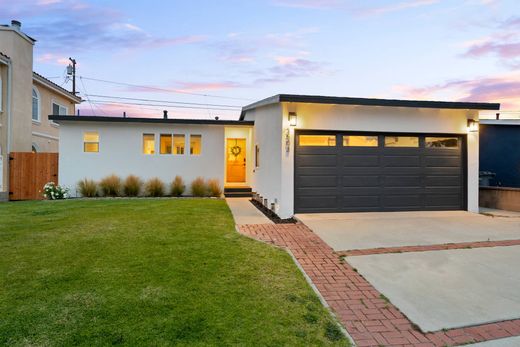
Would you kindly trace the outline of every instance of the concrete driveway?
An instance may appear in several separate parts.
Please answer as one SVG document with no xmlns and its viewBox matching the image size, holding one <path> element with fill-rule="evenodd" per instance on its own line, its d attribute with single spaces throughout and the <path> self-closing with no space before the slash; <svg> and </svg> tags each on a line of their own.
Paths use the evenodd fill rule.
<svg viewBox="0 0 520 347">
<path fill-rule="evenodd" d="M 433 212 L 396 212 L 374 213 L 342 213 L 320 214 L 297 214 L 296 217 L 311 229 L 336 251 L 358 249 L 441 244 L 483 241 L 492 241 L 520 239 L 520 216 L 496 217 L 460 211 Z"/>
<path fill-rule="evenodd" d="M 383 294 L 413 322 L 419 326 L 422 331 L 435 331 L 520 318 L 520 273 L 517 269 L 520 262 L 520 246 L 498 247 L 420 252 L 396 254 L 384 254 L 348 257 L 347 261 L 379 291 Z"/>
</svg>

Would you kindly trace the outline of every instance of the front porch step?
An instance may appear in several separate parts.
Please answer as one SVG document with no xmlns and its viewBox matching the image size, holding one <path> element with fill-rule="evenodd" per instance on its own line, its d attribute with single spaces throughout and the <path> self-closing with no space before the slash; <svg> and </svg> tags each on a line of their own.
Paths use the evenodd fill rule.
<svg viewBox="0 0 520 347">
<path fill-rule="evenodd" d="M 250 187 L 225 187 L 224 190 L 224 196 L 228 198 L 251 197 L 252 197 L 252 188 Z"/>
</svg>

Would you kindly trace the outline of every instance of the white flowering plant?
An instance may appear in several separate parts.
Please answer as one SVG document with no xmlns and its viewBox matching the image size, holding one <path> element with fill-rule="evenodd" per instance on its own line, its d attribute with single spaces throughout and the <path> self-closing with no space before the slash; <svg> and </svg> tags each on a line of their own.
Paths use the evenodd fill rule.
<svg viewBox="0 0 520 347">
<path fill-rule="evenodd" d="M 56 184 L 53 182 L 50 182 L 46 183 L 43 189 L 43 197 L 49 200 L 67 199 L 69 196 L 69 189 Z"/>
</svg>

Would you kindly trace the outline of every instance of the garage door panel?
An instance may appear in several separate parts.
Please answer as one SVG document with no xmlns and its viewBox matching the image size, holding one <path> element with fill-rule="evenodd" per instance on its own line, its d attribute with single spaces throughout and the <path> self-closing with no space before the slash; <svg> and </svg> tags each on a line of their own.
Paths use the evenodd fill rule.
<svg viewBox="0 0 520 347">
<path fill-rule="evenodd" d="M 454 176 L 461 175 L 463 171 L 462 167 L 453 167 L 449 168 L 443 167 L 445 168 L 425 168 L 424 171 L 424 175 L 429 176 Z"/>
<path fill-rule="evenodd" d="M 464 179 L 465 165 L 463 161 L 463 138 L 459 136 L 459 148 L 425 148 L 425 136 L 436 136 L 417 134 L 411 135 L 419 138 L 419 147 L 385 147 L 382 139 L 386 136 L 398 136 L 394 134 L 381 134 L 365 133 L 366 136 L 379 136 L 379 147 L 348 147 L 338 140 L 336 146 L 324 147 L 295 147 L 295 212 L 339 212 L 445 210 L 464 209 Z M 347 133 L 338 132 L 332 134 L 339 139 Z"/>
<path fill-rule="evenodd" d="M 426 205 L 435 207 L 446 206 L 458 206 L 459 202 L 460 199 L 458 194 L 438 194 L 432 195 L 434 194 L 429 194 L 425 196 L 425 201 Z"/>
<path fill-rule="evenodd" d="M 325 166 L 332 167 L 337 167 L 338 163 L 337 160 L 337 156 L 332 154 L 321 154 L 323 155 L 315 154 L 305 154 L 300 156 L 299 155 L 294 164 L 298 167 L 321 167 Z"/>
<path fill-rule="evenodd" d="M 425 156 L 424 158 L 425 166 L 428 167 L 453 167 L 460 168 L 461 166 L 461 161 L 460 156 L 453 156 L 449 155 L 451 156 Z"/>
<path fill-rule="evenodd" d="M 417 155 L 413 156 L 404 156 L 388 155 L 390 156 L 386 156 L 382 157 L 382 162 L 385 167 L 420 167 L 421 165 L 421 157 Z"/>
<path fill-rule="evenodd" d="M 424 190 L 422 187 L 408 187 L 390 188 L 386 187 L 384 188 L 383 189 L 383 196 L 389 196 L 410 195 L 419 195 L 423 194 Z"/>
<path fill-rule="evenodd" d="M 380 187 L 343 187 L 340 191 L 340 193 L 344 196 L 354 196 L 367 195 L 371 195 L 376 196 L 380 194 Z"/>
<path fill-rule="evenodd" d="M 324 210 L 330 210 L 332 211 L 337 210 L 338 202 L 336 196 L 315 196 L 311 197 L 300 197 L 296 202 L 300 209 L 317 210 L 317 211 Z"/>
<path fill-rule="evenodd" d="M 422 175 L 423 171 L 420 167 L 385 167 L 381 169 L 380 168 L 381 175 L 386 176 L 411 176 Z"/>
<path fill-rule="evenodd" d="M 460 186 L 461 182 L 461 176 L 455 175 L 457 176 L 452 176 L 449 175 L 445 176 L 426 176 L 425 179 L 425 186 L 429 187 L 434 186 L 447 186 L 456 187 Z"/>
<path fill-rule="evenodd" d="M 423 183 L 423 179 L 421 175 L 409 176 L 397 175 L 395 176 L 382 176 L 382 180 L 385 187 L 420 187 Z"/>
<path fill-rule="evenodd" d="M 300 175 L 297 180 L 298 180 L 298 187 L 302 188 L 309 187 L 330 187 L 336 189 L 338 177 L 335 175 L 326 176 L 324 175 Z"/>
<path fill-rule="evenodd" d="M 353 176 L 343 176 L 342 179 L 342 186 L 345 187 L 370 187 L 379 186 L 380 184 L 380 176 L 378 175 L 357 175 Z"/>
<path fill-rule="evenodd" d="M 378 155 L 353 155 L 351 156 L 342 156 L 342 163 L 344 167 L 380 167 L 380 159 Z"/>
<path fill-rule="evenodd" d="M 300 187 L 295 190 L 295 191 L 298 195 L 299 196 L 303 197 L 314 196 L 318 196 L 322 195 L 327 196 L 331 196 L 335 197 L 339 194 L 337 194 L 337 189 L 336 187 L 330 188 L 332 187 L 312 187 L 304 188 Z"/>
<path fill-rule="evenodd" d="M 417 206 L 422 206 L 422 195 L 418 194 L 404 195 L 399 194 L 397 195 L 385 195 L 382 199 L 382 203 L 384 208 L 417 208 Z"/>
<path fill-rule="evenodd" d="M 361 210 L 368 209 L 379 209 L 380 205 L 380 196 L 344 196 L 342 200 L 342 206 L 341 204 L 342 209 L 353 209 L 357 208 Z"/>
</svg>

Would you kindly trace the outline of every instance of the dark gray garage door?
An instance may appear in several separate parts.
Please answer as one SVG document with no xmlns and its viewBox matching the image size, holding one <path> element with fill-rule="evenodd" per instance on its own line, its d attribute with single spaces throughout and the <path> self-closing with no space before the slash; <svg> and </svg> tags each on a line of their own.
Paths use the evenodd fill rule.
<svg viewBox="0 0 520 347">
<path fill-rule="evenodd" d="M 295 213 L 324 212 L 402 211 L 427 210 L 459 210 L 465 208 L 465 139 L 458 135 L 341 133 L 308 132 L 299 131 L 296 135 L 295 168 Z"/>
</svg>

